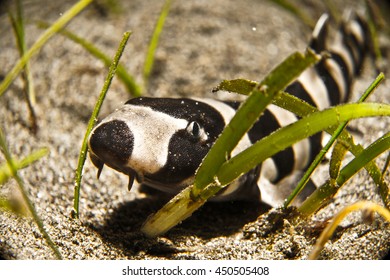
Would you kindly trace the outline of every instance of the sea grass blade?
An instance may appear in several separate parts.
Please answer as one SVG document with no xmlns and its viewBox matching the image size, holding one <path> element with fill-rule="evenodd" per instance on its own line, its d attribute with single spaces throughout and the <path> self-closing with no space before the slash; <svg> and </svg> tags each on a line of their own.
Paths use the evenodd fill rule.
<svg viewBox="0 0 390 280">
<path fill-rule="evenodd" d="M 54 23 L 44 32 L 24 55 L 18 61 L 12 69 L 8 73 L 4 79 L 0 84 L 0 96 L 5 92 L 13 81 L 17 76 L 23 69 L 32 56 L 36 54 L 49 39 L 54 35 L 87 6 L 94 0 L 81 0 L 68 10 Z"/>
<path fill-rule="evenodd" d="M 127 42 L 131 34 L 130 32 L 125 32 L 121 42 L 110 67 L 104 84 L 91 116 L 89 120 L 86 132 L 83 140 L 82 145 L 79 156 L 77 168 L 75 174 L 74 197 L 74 208 L 71 214 L 71 216 L 75 218 L 79 218 L 79 202 L 82 174 L 83 167 L 86 159 L 88 147 L 88 138 L 93 128 L 96 123 L 98 115 L 113 78 L 115 74 L 121 56 L 123 52 Z"/>
</svg>

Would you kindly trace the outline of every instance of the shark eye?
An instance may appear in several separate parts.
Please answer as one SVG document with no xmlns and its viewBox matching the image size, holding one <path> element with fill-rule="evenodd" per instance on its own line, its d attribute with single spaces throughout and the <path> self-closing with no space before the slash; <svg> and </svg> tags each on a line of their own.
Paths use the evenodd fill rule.
<svg viewBox="0 0 390 280">
<path fill-rule="evenodd" d="M 206 133 L 202 127 L 200 126 L 198 122 L 194 121 L 193 121 L 191 122 L 190 122 L 186 129 L 187 131 L 195 141 L 204 142 L 208 139 L 208 137 Z"/>
</svg>

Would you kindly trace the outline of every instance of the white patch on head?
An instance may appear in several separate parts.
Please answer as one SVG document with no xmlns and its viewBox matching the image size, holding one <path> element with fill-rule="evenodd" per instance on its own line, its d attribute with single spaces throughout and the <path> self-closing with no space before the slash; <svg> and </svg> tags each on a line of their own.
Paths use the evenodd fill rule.
<svg viewBox="0 0 390 280">
<path fill-rule="evenodd" d="M 134 145 L 131 157 L 128 162 L 128 166 L 138 173 L 143 174 L 148 173 L 152 174 L 160 170 L 166 164 L 169 152 L 168 149 L 169 143 L 172 135 L 178 131 L 186 128 L 188 124 L 187 120 L 175 118 L 164 113 L 155 111 L 148 107 L 126 104 L 125 105 L 104 119 L 102 123 L 108 122 L 112 120 L 120 120 L 126 122 L 134 137 Z"/>
<path fill-rule="evenodd" d="M 307 69 L 298 77 L 298 81 L 300 81 L 302 85 L 306 90 L 312 98 L 318 108 L 321 110 L 330 106 L 330 101 L 328 96 L 327 89 L 323 81 L 313 67 Z"/>
</svg>

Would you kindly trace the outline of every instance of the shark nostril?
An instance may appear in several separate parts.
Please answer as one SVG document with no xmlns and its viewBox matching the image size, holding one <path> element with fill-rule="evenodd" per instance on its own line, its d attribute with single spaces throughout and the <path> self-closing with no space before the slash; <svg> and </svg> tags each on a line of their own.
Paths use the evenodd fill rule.
<svg viewBox="0 0 390 280">
<path fill-rule="evenodd" d="M 113 120 L 101 124 L 95 128 L 91 134 L 89 141 L 89 147 L 92 153 L 102 161 L 110 166 L 119 167 L 123 167 L 123 165 L 127 163 L 132 153 L 134 142 L 134 136 L 125 122 L 118 120 Z"/>
</svg>

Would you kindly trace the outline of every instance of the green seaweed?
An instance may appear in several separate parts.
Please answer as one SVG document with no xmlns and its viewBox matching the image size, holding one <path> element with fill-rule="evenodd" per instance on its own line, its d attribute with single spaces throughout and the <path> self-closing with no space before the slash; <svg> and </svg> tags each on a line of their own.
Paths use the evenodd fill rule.
<svg viewBox="0 0 390 280">
<path fill-rule="evenodd" d="M 28 109 L 29 111 L 31 126 L 33 132 L 36 133 L 38 128 L 36 116 L 34 106 L 36 102 L 35 90 L 34 89 L 33 77 L 30 68 L 30 64 L 28 60 L 25 65 L 23 70 L 22 75 L 24 82 L 24 92 Z M 16 13 L 15 17 L 11 12 L 8 13 L 13 29 L 15 36 L 18 49 L 21 57 L 26 53 L 27 48 L 25 38 L 25 34 L 24 29 L 25 29 L 23 13 L 22 5 L 20 0 L 16 0 Z"/>
<path fill-rule="evenodd" d="M 12 157 L 9 151 L 4 134 L 2 129 L 0 127 L 0 148 L 6 160 L 8 166 L 9 172 L 10 170 L 12 176 L 18 184 L 19 190 L 22 195 L 23 199 L 26 204 L 28 209 L 31 214 L 41 233 L 51 249 L 55 255 L 57 259 L 62 259 L 62 256 L 56 245 L 54 243 L 45 229 L 43 223 L 36 210 L 32 202 L 29 197 L 23 181 L 21 177 L 19 176 L 18 171 L 18 167 Z M 35 153 L 34 157 L 38 156 Z"/>
<path fill-rule="evenodd" d="M 83 167 L 86 159 L 88 147 L 88 138 L 93 128 L 97 121 L 97 118 L 104 100 L 114 76 L 125 47 L 129 38 L 131 34 L 130 32 L 125 32 L 119 46 L 114 58 L 111 64 L 106 78 L 100 94 L 94 108 L 88 123 L 87 129 L 83 140 L 81 150 L 79 156 L 77 168 L 75 174 L 74 199 L 74 208 L 71 214 L 73 218 L 79 218 L 79 201 L 81 184 L 82 174 Z"/>
<path fill-rule="evenodd" d="M 4 79 L 0 84 L 0 96 L 5 92 L 13 81 L 24 68 L 25 66 L 31 58 L 33 56 L 42 48 L 44 44 L 62 28 L 71 20 L 78 14 L 87 6 L 93 1 L 91 0 L 81 0 L 68 10 L 39 37 L 35 43 L 31 46 L 18 61 L 15 65 L 8 73 Z"/>
<path fill-rule="evenodd" d="M 109 67 L 112 61 L 110 57 L 100 50 L 93 44 L 85 39 L 78 36 L 72 32 L 66 29 L 59 30 L 59 34 L 63 35 L 73 41 L 81 45 L 85 49 L 92 55 L 101 60 L 105 65 Z M 134 77 L 128 73 L 126 69 L 123 64 L 119 64 L 116 70 L 116 74 L 118 77 L 124 84 L 129 93 L 134 97 L 138 97 L 142 95 L 142 90 L 140 86 L 136 82 Z M 38 27 L 46 28 L 50 25 L 42 21 L 38 23 Z"/>
<path fill-rule="evenodd" d="M 159 41 L 160 35 L 163 29 L 166 19 L 168 15 L 171 4 L 171 0 L 166 0 L 163 6 L 158 19 L 155 26 L 151 39 L 149 43 L 148 48 L 145 59 L 143 70 L 143 77 L 145 89 L 147 87 L 149 79 L 149 77 L 153 68 L 154 63 L 155 59 L 155 54 Z"/>
<path fill-rule="evenodd" d="M 344 167 L 340 171 L 337 177 L 337 179 L 329 180 L 321 186 L 310 196 L 305 201 L 299 208 L 299 211 L 303 214 L 307 216 L 311 215 L 317 211 L 322 207 L 327 204 L 340 188 L 354 175 L 361 169 L 385 151 L 389 150 L 390 146 L 390 133 L 388 133 L 381 137 L 364 150 Z"/>
</svg>

